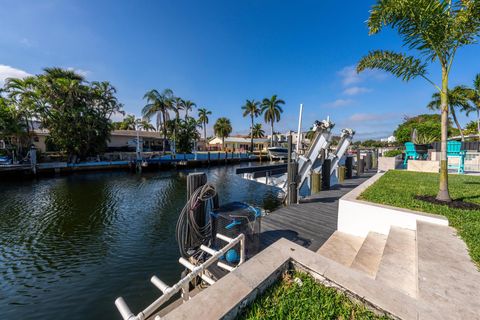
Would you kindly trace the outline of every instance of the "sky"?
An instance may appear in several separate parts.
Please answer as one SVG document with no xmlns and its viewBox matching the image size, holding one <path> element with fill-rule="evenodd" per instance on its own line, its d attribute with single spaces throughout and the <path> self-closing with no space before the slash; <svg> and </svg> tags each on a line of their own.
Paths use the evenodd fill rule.
<svg viewBox="0 0 480 320">
<path fill-rule="evenodd" d="M 142 99 L 146 90 L 171 88 L 177 96 L 194 101 L 198 107 L 205 107 L 212 111 L 208 133 L 218 117 L 231 118 L 234 134 L 248 133 L 250 123 L 248 118 L 243 118 L 241 108 L 246 99 L 261 100 L 276 94 L 286 102 L 281 121 L 274 126 L 276 131 L 296 130 L 300 102 L 304 105 L 303 129 L 308 129 L 315 120 L 322 120 L 328 116 L 336 123 L 335 132 L 347 127 L 356 130 L 358 139 L 389 137 L 404 117 L 427 112 L 426 106 L 435 88 L 420 78 L 406 83 L 387 74 L 376 71 L 356 75 L 355 66 L 362 56 L 375 49 L 405 51 L 397 34 L 388 29 L 375 36 L 369 36 L 366 23 L 373 0 L 318 1 L 254 0 L 206 0 L 202 1 L 164 0 L 121 1 L 99 0 L 0 0 L 0 86 L 5 78 L 41 73 L 43 68 L 53 66 L 73 69 L 82 74 L 90 81 L 109 81 L 117 88 L 119 97 L 127 113 L 139 116 L 146 102 Z M 464 84 L 471 85 L 476 74 L 480 72 L 480 45 L 460 49 L 454 64 L 450 80 L 451 85 Z M 436 82 L 440 81 L 439 66 L 434 63 L 429 69 L 430 75 Z M 460 123 L 465 124 L 469 119 L 462 115 Z M 264 128 L 269 134 L 269 126 L 264 124 Z"/>
</svg>

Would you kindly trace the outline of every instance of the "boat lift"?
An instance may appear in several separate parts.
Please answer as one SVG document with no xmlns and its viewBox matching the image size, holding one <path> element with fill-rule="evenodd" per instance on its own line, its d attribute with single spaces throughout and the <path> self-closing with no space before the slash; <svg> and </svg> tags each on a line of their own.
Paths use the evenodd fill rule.
<svg viewBox="0 0 480 320">
<path fill-rule="evenodd" d="M 319 172 L 326 158 L 331 161 L 330 176 L 334 175 L 352 140 L 354 135 L 354 130 L 346 128 L 342 130 L 341 138 L 336 149 L 332 152 L 327 154 L 327 151 L 330 146 L 333 135 L 331 131 L 335 124 L 328 119 L 316 122 L 313 129 L 316 133 L 308 150 L 305 155 L 296 154 L 298 165 L 298 170 L 297 181 L 299 190 L 306 182 L 310 191 L 310 177 L 313 172 Z M 270 165 L 257 167 L 239 168 L 235 172 L 241 174 L 243 178 L 279 188 L 286 192 L 288 187 L 287 176 L 287 164 L 281 164 L 277 165 Z"/>
</svg>

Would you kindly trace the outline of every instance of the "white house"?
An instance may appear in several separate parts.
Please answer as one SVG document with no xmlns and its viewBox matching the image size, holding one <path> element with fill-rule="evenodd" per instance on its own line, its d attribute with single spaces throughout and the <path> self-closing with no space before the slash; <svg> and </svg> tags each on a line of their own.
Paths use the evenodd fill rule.
<svg viewBox="0 0 480 320">
<path fill-rule="evenodd" d="M 225 147 L 226 151 L 230 152 L 234 151 L 237 152 L 241 152 L 250 150 L 251 139 L 248 137 L 225 137 Z M 263 138 L 258 139 L 253 139 L 254 145 L 254 151 L 266 151 L 267 147 L 268 147 L 269 139 Z M 222 138 L 216 137 L 209 141 L 209 150 L 222 150 Z"/>
</svg>

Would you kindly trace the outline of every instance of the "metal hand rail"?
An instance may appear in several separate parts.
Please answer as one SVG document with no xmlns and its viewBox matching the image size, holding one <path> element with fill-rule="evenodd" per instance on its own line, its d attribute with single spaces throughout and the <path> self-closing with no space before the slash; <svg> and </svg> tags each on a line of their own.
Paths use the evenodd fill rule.
<svg viewBox="0 0 480 320">
<path fill-rule="evenodd" d="M 174 295 L 182 289 L 182 296 L 185 301 L 189 299 L 189 283 L 199 275 L 206 283 L 215 284 L 214 280 L 207 276 L 204 272 L 207 268 L 216 262 L 218 266 L 228 271 L 232 271 L 245 261 L 245 237 L 242 233 L 233 239 L 217 233 L 216 237 L 228 244 L 218 251 L 204 246 L 199 247 L 201 250 L 211 255 L 209 259 L 197 267 L 181 257 L 178 261 L 192 271 L 170 288 L 156 276 L 151 277 L 151 282 L 164 294 L 135 316 L 129 308 L 124 299 L 120 297 L 115 300 L 115 304 L 121 315 L 124 320 L 144 320 L 150 316 Z M 238 243 L 240 243 L 240 260 L 236 267 L 232 267 L 218 261 L 221 256 L 223 256 Z"/>
</svg>

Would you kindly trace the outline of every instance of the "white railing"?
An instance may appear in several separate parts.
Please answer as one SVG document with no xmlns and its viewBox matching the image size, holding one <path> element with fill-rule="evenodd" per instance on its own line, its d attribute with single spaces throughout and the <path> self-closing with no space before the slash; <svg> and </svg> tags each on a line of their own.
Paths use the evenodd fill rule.
<svg viewBox="0 0 480 320">
<path fill-rule="evenodd" d="M 215 237 L 226 242 L 228 244 L 218 251 L 202 245 L 199 249 L 211 255 L 209 259 L 198 266 L 194 265 L 184 258 L 180 258 L 179 262 L 191 271 L 191 272 L 174 285 L 170 287 L 155 276 L 151 277 L 151 282 L 164 294 L 135 316 L 129 308 L 124 299 L 120 297 L 115 300 L 115 304 L 121 315 L 124 320 L 144 320 L 149 317 L 174 295 L 178 292 L 182 290 L 182 297 L 184 301 L 189 300 L 189 285 L 192 280 L 199 276 L 207 283 L 211 285 L 216 282 L 205 273 L 208 267 L 217 262 L 217 266 L 231 272 L 245 261 L 245 237 L 242 233 L 233 239 L 218 233 Z M 224 255 L 240 242 L 240 258 L 237 266 L 233 267 L 219 261 L 219 258 Z M 158 316 L 154 319 L 161 319 Z"/>
</svg>

